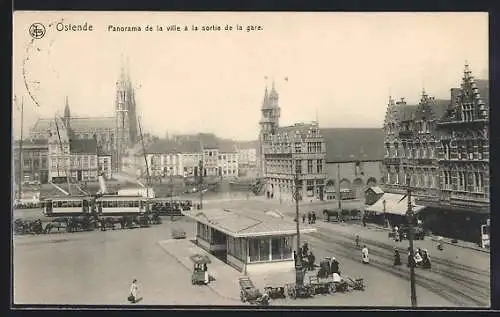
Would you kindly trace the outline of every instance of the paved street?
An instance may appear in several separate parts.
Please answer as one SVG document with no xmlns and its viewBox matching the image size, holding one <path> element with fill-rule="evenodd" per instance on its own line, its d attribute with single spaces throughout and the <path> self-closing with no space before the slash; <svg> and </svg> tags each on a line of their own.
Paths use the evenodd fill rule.
<svg viewBox="0 0 500 317">
<path fill-rule="evenodd" d="M 127 304 L 126 299 L 132 279 L 137 278 L 139 282 L 140 294 L 144 299 L 140 304 L 151 305 L 233 305 L 239 303 L 220 297 L 209 288 L 193 287 L 190 282 L 191 273 L 166 254 L 158 245 L 159 240 L 170 239 L 170 224 L 165 224 L 149 228 L 100 232 L 67 233 L 33 236 L 14 237 L 14 304 L 109 304 L 120 305 Z M 180 221 L 174 224 L 192 230 L 193 223 Z"/>
<path fill-rule="evenodd" d="M 33 236 L 15 236 L 14 241 L 14 303 L 73 304 L 126 304 L 129 284 L 135 276 L 139 281 L 144 304 L 178 305 L 182 304 L 205 305 L 239 305 L 237 289 L 229 285 L 225 293 L 208 287 L 193 287 L 190 282 L 190 270 L 160 247 L 159 241 L 169 240 L 172 226 L 181 226 L 191 237 L 194 230 L 194 224 L 184 220 L 178 220 L 173 225 L 168 222 L 149 228 L 100 232 L 68 233 Z M 395 244 L 388 239 L 386 231 L 367 229 L 360 226 L 329 223 L 319 220 L 316 224 L 318 232 L 306 235 L 302 239 L 310 244 L 318 262 L 322 257 L 334 255 L 340 261 L 343 274 L 353 277 L 363 277 L 367 286 L 365 291 L 294 300 L 289 299 L 273 301 L 273 305 L 404 306 L 409 306 L 409 275 L 407 267 L 392 268 L 392 249 Z M 489 254 L 447 245 L 442 253 L 435 249 L 435 243 L 431 241 L 417 241 L 415 246 L 429 249 L 434 266 L 430 272 L 417 269 L 417 293 L 419 306 L 456 306 L 461 307 L 488 306 L 490 293 L 489 280 Z M 258 199 L 241 200 L 231 202 L 219 199 L 206 203 L 212 206 L 216 204 L 222 207 L 249 206 L 257 208 L 275 209 L 291 217 L 295 211 L 291 206 L 275 204 Z M 370 250 L 371 264 L 367 266 L 360 263 L 360 250 L 354 247 L 354 238 L 357 233 Z M 277 276 L 264 279 L 254 276 L 256 285 L 261 289 L 270 284 L 277 286 L 293 281 L 293 274 L 286 278 Z M 15 217 L 38 217 L 39 211 L 25 211 L 15 211 Z M 217 284 L 221 287 L 230 284 L 222 280 Z M 405 250 L 407 242 L 402 242 L 400 248 Z M 406 262 L 405 253 L 402 249 L 402 261 Z M 226 276 L 240 275 L 236 271 Z"/>
</svg>

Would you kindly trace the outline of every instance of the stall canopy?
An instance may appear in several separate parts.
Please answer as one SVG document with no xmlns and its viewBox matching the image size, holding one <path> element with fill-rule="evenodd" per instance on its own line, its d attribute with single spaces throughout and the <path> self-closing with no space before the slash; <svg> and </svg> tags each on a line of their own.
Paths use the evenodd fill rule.
<svg viewBox="0 0 500 317">
<path fill-rule="evenodd" d="M 367 207 L 365 211 L 374 212 L 378 214 L 387 213 L 398 215 L 406 215 L 408 208 L 408 199 L 405 195 L 388 193 L 384 193 L 378 201 L 372 205 Z M 424 206 L 416 205 L 414 196 L 412 198 L 413 213 L 416 213 L 420 211 L 425 208 Z M 385 206 L 383 205 L 385 201 Z"/>
</svg>

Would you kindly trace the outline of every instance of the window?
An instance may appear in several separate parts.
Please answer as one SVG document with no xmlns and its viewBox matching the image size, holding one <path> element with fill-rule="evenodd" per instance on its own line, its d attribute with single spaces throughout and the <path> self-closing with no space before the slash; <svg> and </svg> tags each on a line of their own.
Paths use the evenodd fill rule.
<svg viewBox="0 0 500 317">
<path fill-rule="evenodd" d="M 307 163 L 307 172 L 308 174 L 312 174 L 313 172 L 313 160 L 308 160 Z"/>
<path fill-rule="evenodd" d="M 297 153 L 301 153 L 302 151 L 302 144 L 299 142 L 295 142 L 295 152 Z"/>
<path fill-rule="evenodd" d="M 314 180 L 307 180 L 306 185 L 307 186 L 306 190 L 309 191 L 313 191 L 314 189 Z"/>
<path fill-rule="evenodd" d="M 386 148 L 385 146 L 386 152 L 386 157 L 389 157 L 390 155 L 390 147 L 389 143 L 386 143 Z"/>
<path fill-rule="evenodd" d="M 391 175 L 389 171 L 386 176 L 387 182 L 387 184 L 390 184 L 391 182 Z"/>
<path fill-rule="evenodd" d="M 321 174 L 323 171 L 323 160 L 319 159 L 321 160 L 317 160 L 317 168 L 316 172 L 319 174 Z"/>
<path fill-rule="evenodd" d="M 298 174 L 302 174 L 302 164 L 301 160 L 296 160 L 296 173 Z"/>
</svg>

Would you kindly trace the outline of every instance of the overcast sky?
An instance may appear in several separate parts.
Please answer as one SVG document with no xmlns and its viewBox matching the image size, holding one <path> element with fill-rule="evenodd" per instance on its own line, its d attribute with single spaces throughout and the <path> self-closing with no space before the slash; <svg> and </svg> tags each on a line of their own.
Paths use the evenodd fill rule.
<svg viewBox="0 0 500 317">
<path fill-rule="evenodd" d="M 69 98 L 72 116 L 111 116 L 114 110 L 115 84 L 120 72 L 121 55 L 128 56 L 132 80 L 137 89 L 138 114 L 142 116 L 144 130 L 160 136 L 171 133 L 213 132 L 220 136 L 248 140 L 257 138 L 261 104 L 266 83 L 270 86 L 273 77 L 280 95 L 281 125 L 314 120 L 317 114 L 321 127 L 382 127 L 389 92 L 396 98 L 405 97 L 410 102 L 417 102 L 423 88 L 437 98 L 449 98 L 450 87 L 459 85 L 466 59 L 476 77 L 488 78 L 488 16 L 484 13 L 201 13 L 16 12 L 14 16 L 13 88 L 19 104 L 24 99 L 25 134 L 39 117 L 53 117 L 54 113 L 63 113 L 65 95 Z M 108 32 L 108 25 L 148 26 L 164 25 L 164 32 Z M 165 27 L 170 24 L 183 25 L 221 25 L 222 31 L 192 31 L 166 32 Z M 92 23 L 94 30 L 90 32 L 57 32 L 55 23 L 61 20 L 66 24 Z M 35 22 L 43 23 L 47 29 L 46 35 L 30 44 L 29 26 Z M 14 108 L 14 135 L 20 135 L 20 112 Z M 243 31 L 224 31 L 225 24 L 245 26 Z M 260 25 L 264 30 L 247 32 L 246 25 Z M 29 96 L 24 78 L 34 98 Z M 23 77 L 23 61 L 26 57 L 25 73 Z"/>
</svg>

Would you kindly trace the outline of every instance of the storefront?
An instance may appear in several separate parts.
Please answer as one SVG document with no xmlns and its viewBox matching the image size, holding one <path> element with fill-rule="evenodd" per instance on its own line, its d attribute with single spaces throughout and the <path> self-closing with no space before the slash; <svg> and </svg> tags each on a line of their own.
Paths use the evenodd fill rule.
<svg viewBox="0 0 500 317">
<path fill-rule="evenodd" d="M 294 265 L 293 254 L 296 242 L 296 223 L 290 220 L 279 217 L 270 216 L 263 211 L 249 210 L 239 210 L 237 211 L 217 209 L 213 210 L 203 210 L 183 211 L 184 215 L 196 220 L 196 239 L 198 246 L 212 253 L 225 251 L 225 262 L 240 271 L 252 272 L 265 270 L 284 269 L 293 269 Z M 317 231 L 313 227 L 304 226 L 300 230 L 301 234 Z"/>
<path fill-rule="evenodd" d="M 386 224 L 390 226 L 405 224 L 407 220 L 406 217 L 408 210 L 408 199 L 405 195 L 389 193 L 384 193 L 377 202 L 365 209 L 365 214 L 370 222 L 373 222 L 379 224 Z M 418 219 L 418 213 L 424 209 L 425 207 L 416 204 L 413 196 L 412 199 L 412 210 L 415 215 L 416 213 Z"/>
</svg>

